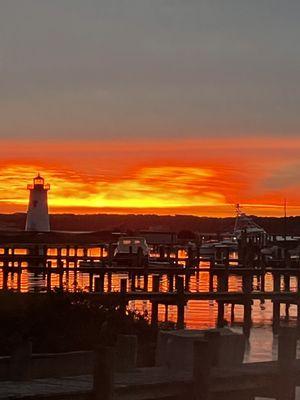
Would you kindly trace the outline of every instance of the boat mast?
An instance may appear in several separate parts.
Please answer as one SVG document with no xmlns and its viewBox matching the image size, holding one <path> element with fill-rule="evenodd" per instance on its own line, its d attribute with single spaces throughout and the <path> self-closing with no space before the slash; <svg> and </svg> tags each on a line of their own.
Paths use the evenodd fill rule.
<svg viewBox="0 0 300 400">
<path fill-rule="evenodd" d="M 240 216 L 241 218 L 241 208 L 239 203 L 237 203 L 235 207 L 236 212 L 236 216 L 234 230 L 234 235 L 235 233 L 238 229 L 239 221 Z"/>
<path fill-rule="evenodd" d="M 284 202 L 284 239 L 286 242 L 287 236 L 287 200 L 285 197 Z"/>
</svg>

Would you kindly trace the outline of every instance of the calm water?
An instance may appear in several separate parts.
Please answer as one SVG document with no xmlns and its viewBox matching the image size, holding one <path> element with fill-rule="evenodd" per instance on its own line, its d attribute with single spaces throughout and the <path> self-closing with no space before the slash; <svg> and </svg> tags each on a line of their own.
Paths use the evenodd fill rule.
<svg viewBox="0 0 300 400">
<path fill-rule="evenodd" d="M 252 308 L 253 325 L 246 355 L 245 357 L 247 361 L 258 361 L 276 359 L 277 355 L 277 337 L 273 336 L 271 324 L 272 324 L 272 304 L 270 300 L 261 305 L 260 301 L 254 301 Z M 213 301 L 190 301 L 185 308 L 185 322 L 187 328 L 199 329 L 204 328 L 216 326 L 217 310 L 217 304 Z M 8 277 L 8 289 L 20 290 L 23 292 L 45 291 L 47 286 L 46 276 L 43 274 L 36 274 L 23 270 L 22 274 L 20 275 L 10 273 Z M 64 289 L 72 291 L 76 288 L 87 291 L 90 290 L 89 274 L 72 271 L 64 273 L 63 280 Z M 203 271 L 191 277 L 190 284 L 190 291 L 209 291 L 209 274 Z M 243 306 L 235 305 L 235 320 L 232 326 L 230 324 L 231 305 L 225 306 L 225 318 L 234 331 L 241 332 L 241 326 L 243 319 Z M 164 305 L 159 305 L 159 317 L 160 321 L 170 321 L 175 322 L 177 318 L 177 306 L 168 306 L 168 311 L 166 316 L 166 310 Z M 129 305 L 130 309 L 137 310 L 150 316 L 151 308 L 148 301 L 131 301 Z M 229 290 L 234 291 L 241 290 L 241 278 L 236 276 L 229 277 Z M 120 278 L 127 278 L 126 274 L 116 274 L 112 276 L 112 291 L 119 291 Z M 160 291 L 167 291 L 167 275 L 162 275 L 160 281 Z M 51 274 L 51 288 L 59 287 L 59 276 L 55 274 Z M 270 292 L 273 288 L 272 277 L 267 275 L 266 280 L 266 290 Z M 296 306 L 290 305 L 290 321 L 296 320 Z M 136 277 L 136 289 L 143 287 L 143 278 Z M 296 290 L 296 281 L 291 278 L 291 290 Z M 0 270 L 0 288 L 3 288 L 3 277 L 2 270 Z M 257 282 L 254 281 L 254 290 L 258 289 Z M 105 277 L 105 288 L 107 288 L 107 277 Z M 149 276 L 149 284 L 151 290 L 151 279 Z M 284 312 L 284 305 L 282 311 L 282 316 Z M 204 264 L 203 267 L 208 266 Z"/>
</svg>

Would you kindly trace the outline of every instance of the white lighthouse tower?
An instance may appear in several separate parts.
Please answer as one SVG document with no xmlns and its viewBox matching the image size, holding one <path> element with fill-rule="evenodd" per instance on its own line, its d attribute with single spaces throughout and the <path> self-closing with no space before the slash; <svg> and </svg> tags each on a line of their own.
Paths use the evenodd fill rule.
<svg viewBox="0 0 300 400">
<path fill-rule="evenodd" d="M 29 200 L 29 204 L 27 213 L 27 217 L 25 231 L 36 231 L 43 232 L 50 231 L 50 227 L 48 210 L 47 193 L 50 188 L 50 184 L 45 184 L 44 179 L 38 174 L 33 180 L 33 184 L 28 185 L 27 188 L 30 192 Z"/>
</svg>

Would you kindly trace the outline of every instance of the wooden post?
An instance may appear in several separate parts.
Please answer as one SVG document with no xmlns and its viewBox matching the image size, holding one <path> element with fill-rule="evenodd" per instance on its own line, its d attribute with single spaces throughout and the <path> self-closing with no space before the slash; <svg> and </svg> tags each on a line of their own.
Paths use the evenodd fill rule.
<svg viewBox="0 0 300 400">
<path fill-rule="evenodd" d="M 59 288 L 62 289 L 63 289 L 63 272 L 64 274 L 63 267 L 63 261 L 59 260 L 58 259 L 59 277 Z"/>
<path fill-rule="evenodd" d="M 190 268 L 193 267 L 194 261 L 194 257 L 193 250 L 191 246 L 189 246 L 188 249 L 188 258 L 186 262 L 186 267 Z"/>
<path fill-rule="evenodd" d="M 137 355 L 137 335 L 118 335 L 117 339 L 116 348 L 116 371 L 121 372 L 130 371 L 136 367 Z"/>
<path fill-rule="evenodd" d="M 69 268 L 70 256 L 70 247 L 68 244 L 66 247 L 66 267 Z"/>
<path fill-rule="evenodd" d="M 288 274 L 284 274 L 284 291 L 289 292 L 290 290 L 290 276 Z"/>
<path fill-rule="evenodd" d="M 288 321 L 289 319 L 289 315 L 290 303 L 286 302 L 285 305 L 285 321 Z"/>
<path fill-rule="evenodd" d="M 51 290 L 51 271 L 52 270 L 48 269 L 46 277 L 47 281 L 47 292 L 50 292 Z"/>
<path fill-rule="evenodd" d="M 184 288 L 184 278 L 182 277 L 177 276 L 176 282 L 177 296 L 177 329 L 184 329 L 184 317 L 185 307 Z"/>
<path fill-rule="evenodd" d="M 234 323 L 235 317 L 234 308 L 235 310 L 235 303 L 232 303 L 231 306 L 231 323 Z"/>
<path fill-rule="evenodd" d="M 163 261 L 165 257 L 165 248 L 164 246 L 160 246 L 159 249 L 159 257 L 161 261 Z"/>
<path fill-rule="evenodd" d="M 94 278 L 94 291 L 99 293 L 103 293 L 104 291 L 104 275 L 102 274 L 99 275 L 101 276 Z"/>
<path fill-rule="evenodd" d="M 74 268 L 76 269 L 78 266 L 78 246 L 74 246 Z"/>
<path fill-rule="evenodd" d="M 93 381 L 93 400 L 113 400 L 114 394 L 114 364 L 115 352 L 112 347 L 100 347 L 96 350 L 95 359 L 95 363 Z"/>
<path fill-rule="evenodd" d="M 263 270 L 261 274 L 260 284 L 260 288 L 261 292 L 265 292 L 265 271 Z"/>
<path fill-rule="evenodd" d="M 10 379 L 13 381 L 29 381 L 31 378 L 31 365 L 32 347 L 32 343 L 28 340 L 23 340 L 17 347 L 11 356 L 10 361 L 9 369 L 10 373 Z"/>
<path fill-rule="evenodd" d="M 273 326 L 273 332 L 274 334 L 278 334 L 280 323 L 280 302 L 276 300 L 273 300 L 273 323 L 272 328 Z"/>
<path fill-rule="evenodd" d="M 289 292 L 291 290 L 290 281 L 290 276 L 289 274 L 285 274 L 283 275 L 284 285 L 284 290 L 285 292 Z M 288 321 L 289 319 L 290 303 L 285 303 L 285 320 Z"/>
<path fill-rule="evenodd" d="M 217 323 L 217 327 L 220 328 L 224 327 L 225 323 L 224 318 L 224 302 L 222 301 L 217 301 L 218 306 Z"/>
<path fill-rule="evenodd" d="M 145 272 L 144 277 L 144 285 L 143 290 L 147 292 L 148 292 L 148 272 Z"/>
<path fill-rule="evenodd" d="M 93 288 L 93 273 L 89 273 L 89 292 L 92 292 Z"/>
<path fill-rule="evenodd" d="M 88 256 L 88 249 L 89 248 L 85 247 L 83 249 L 83 256 L 84 260 L 86 260 Z"/>
<path fill-rule="evenodd" d="M 151 326 L 154 328 L 156 328 L 158 324 L 158 302 L 154 300 L 150 303 L 152 304 L 151 311 Z M 153 275 L 152 280 L 152 292 L 159 292 L 159 283 L 160 277 L 157 275 Z"/>
<path fill-rule="evenodd" d="M 265 292 L 265 268 L 263 263 L 262 266 L 260 277 L 260 290 L 261 292 Z M 260 301 L 260 303 L 262 306 L 265 302 L 265 299 L 262 298 Z"/>
<path fill-rule="evenodd" d="M 126 294 L 127 292 L 127 280 L 128 279 L 124 278 L 120 280 L 120 293 L 122 294 Z"/>
<path fill-rule="evenodd" d="M 228 264 L 230 264 L 229 261 L 229 248 L 225 248 L 227 249 L 224 249 L 225 254 L 223 255 L 225 255 L 224 260 L 224 265 L 225 269 L 228 269 L 230 265 Z"/>
<path fill-rule="evenodd" d="M 228 272 L 229 271 L 221 270 L 217 272 L 217 290 L 220 292 L 224 292 L 228 291 Z"/>
<path fill-rule="evenodd" d="M 210 400 L 210 382 L 212 359 L 212 354 L 210 346 L 208 340 L 194 342 L 194 361 L 193 368 L 194 390 L 194 400 Z"/>
<path fill-rule="evenodd" d="M 253 288 L 252 283 L 252 279 L 253 277 L 251 273 L 244 273 L 242 277 L 242 289 L 245 294 L 248 294 L 252 292 Z"/>
<path fill-rule="evenodd" d="M 281 286 L 281 281 L 280 283 L 281 277 L 279 273 L 274 273 L 273 271 L 273 290 L 276 292 L 280 292 Z"/>
<path fill-rule="evenodd" d="M 278 332 L 280 324 L 280 301 L 274 300 L 273 301 L 273 332 L 274 334 L 278 334 Z M 281 288 L 280 280 L 281 276 L 277 273 L 273 273 L 273 290 L 276 292 L 280 292 L 280 286 Z"/>
<path fill-rule="evenodd" d="M 173 292 L 174 288 L 174 276 L 175 275 L 172 274 L 168 275 L 168 290 L 171 294 Z"/>
<path fill-rule="evenodd" d="M 244 335 L 248 338 L 249 338 L 252 324 L 252 319 L 251 315 L 252 309 L 252 303 L 251 301 L 247 301 L 244 305 L 244 316 L 243 331 Z"/>
<path fill-rule="evenodd" d="M 8 267 L 4 267 L 3 270 L 3 290 L 7 290 L 8 288 Z"/>
<path fill-rule="evenodd" d="M 109 294 L 112 290 L 112 274 L 109 272 L 107 275 L 107 290 Z"/>
<path fill-rule="evenodd" d="M 17 289 L 19 293 L 21 290 L 21 280 L 22 270 L 21 267 L 17 273 Z"/>
<path fill-rule="evenodd" d="M 190 271 L 186 271 L 185 280 L 185 290 L 188 291 L 189 291 L 190 283 L 190 275 L 191 277 Z"/>
<path fill-rule="evenodd" d="M 165 316 L 164 321 L 167 322 L 168 322 L 168 304 L 165 304 Z"/>
<path fill-rule="evenodd" d="M 294 377 L 295 375 L 294 366 L 296 358 L 296 344 L 297 346 L 296 329 L 289 327 L 282 327 L 279 334 L 278 343 L 278 366 L 279 370 L 278 381 L 277 393 L 276 400 L 295 400 L 295 384 Z"/>
<path fill-rule="evenodd" d="M 120 292 L 121 296 L 120 305 L 120 309 L 124 314 L 126 311 L 126 307 L 127 303 L 126 299 L 127 287 L 127 280 L 128 279 L 124 278 L 120 280 Z"/>
<path fill-rule="evenodd" d="M 136 277 L 135 273 L 132 273 L 131 276 L 131 291 L 134 292 L 135 290 L 135 283 Z"/>
<path fill-rule="evenodd" d="M 211 356 L 210 354 L 211 360 L 211 364 L 214 368 L 215 367 L 219 365 L 220 352 L 221 340 L 221 334 L 220 332 L 211 330 L 212 331 L 207 331 L 204 336 L 205 340 L 207 340 L 209 344 L 209 348 L 211 349 Z"/>
<path fill-rule="evenodd" d="M 209 292 L 213 292 L 213 281 L 214 275 L 212 270 L 210 268 L 209 275 Z"/>
</svg>

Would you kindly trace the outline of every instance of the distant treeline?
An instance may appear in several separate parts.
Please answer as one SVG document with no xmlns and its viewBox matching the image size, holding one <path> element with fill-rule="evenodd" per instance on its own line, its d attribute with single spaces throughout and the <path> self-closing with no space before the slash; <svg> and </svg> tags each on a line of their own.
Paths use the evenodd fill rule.
<svg viewBox="0 0 300 400">
<path fill-rule="evenodd" d="M 189 230 L 194 232 L 215 233 L 232 232 L 234 227 L 235 218 L 222 218 L 200 217 L 188 215 L 163 216 L 155 215 L 134 215 L 130 214 L 126 215 L 112 214 L 81 215 L 69 214 L 52 214 L 50 218 L 51 222 L 51 229 L 56 230 L 87 231 L 94 231 L 109 230 L 126 232 L 131 230 L 133 231 L 150 229 L 155 230 L 167 230 L 177 232 Z M 293 235 L 300 235 L 300 216 L 287 218 L 261 217 L 253 216 L 253 220 L 271 234 L 283 234 L 286 232 Z M 20 213 L 14 214 L 0 214 L 0 229 L 23 230 L 25 225 L 26 214 Z"/>
</svg>

